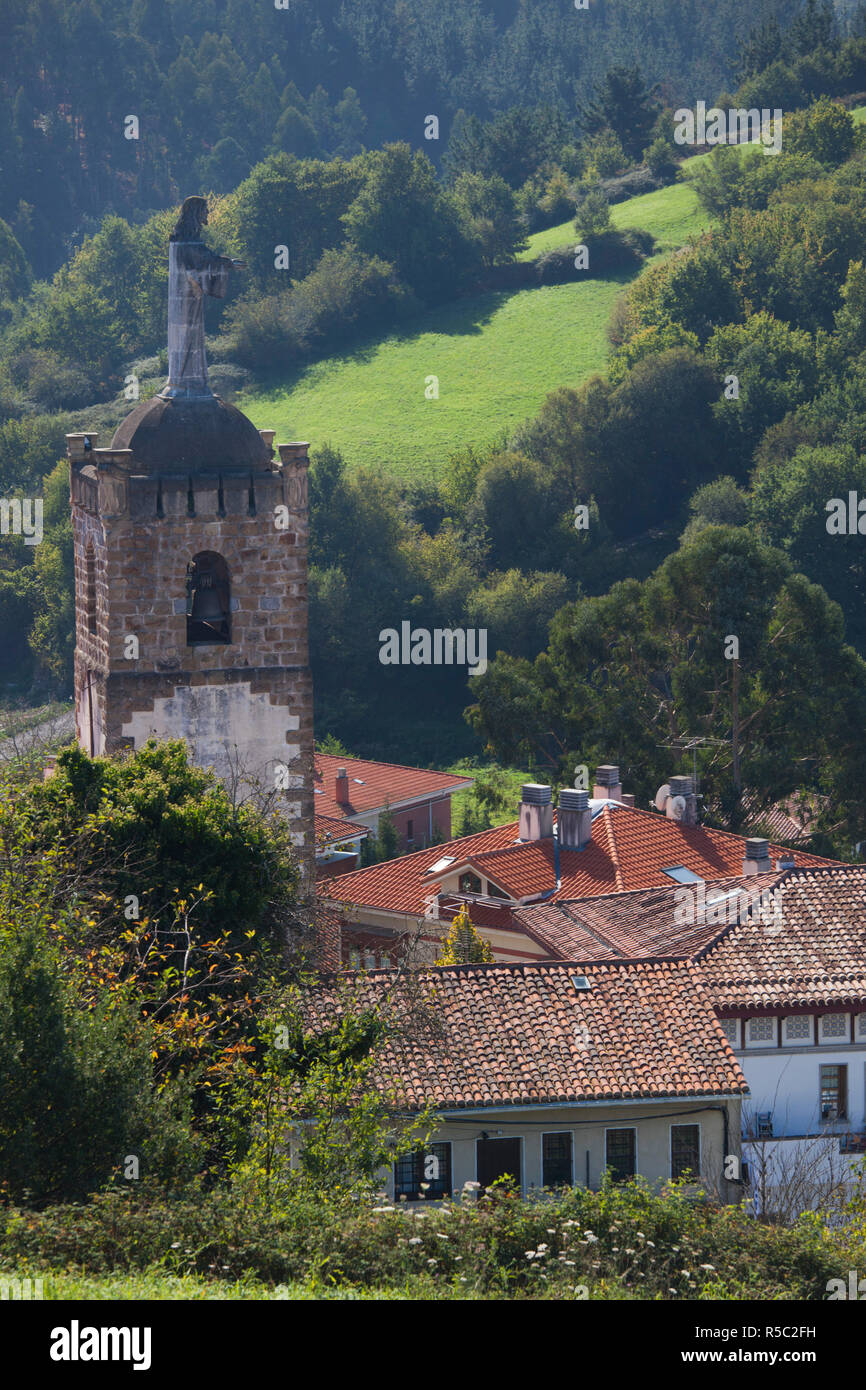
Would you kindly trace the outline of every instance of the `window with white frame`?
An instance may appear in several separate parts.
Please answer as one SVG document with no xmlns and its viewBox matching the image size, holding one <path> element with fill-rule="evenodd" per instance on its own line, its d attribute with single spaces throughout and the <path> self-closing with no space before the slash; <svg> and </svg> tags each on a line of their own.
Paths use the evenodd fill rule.
<svg viewBox="0 0 866 1390">
<path fill-rule="evenodd" d="M 776 1020 L 772 1017 L 757 1017 L 748 1020 L 747 1029 L 747 1042 L 749 1046 L 761 1046 L 774 1045 L 776 1041 Z"/>
<path fill-rule="evenodd" d="M 783 1042 L 788 1045 L 807 1044 L 813 1042 L 813 1019 L 809 1014 L 785 1017 L 783 1024 Z"/>
<path fill-rule="evenodd" d="M 722 1019 L 721 1025 L 726 1038 L 733 1048 L 739 1047 L 740 1038 L 740 1021 L 737 1019 Z"/>
<path fill-rule="evenodd" d="M 849 1015 L 842 1013 L 822 1015 L 820 1022 L 820 1042 L 847 1042 L 849 1038 Z"/>
</svg>

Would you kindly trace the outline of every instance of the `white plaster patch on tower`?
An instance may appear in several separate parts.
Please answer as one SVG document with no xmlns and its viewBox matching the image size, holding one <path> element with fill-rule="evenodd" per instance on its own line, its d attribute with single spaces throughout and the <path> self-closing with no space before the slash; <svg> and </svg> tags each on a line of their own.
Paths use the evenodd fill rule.
<svg viewBox="0 0 866 1390">
<path fill-rule="evenodd" d="M 300 757 L 300 744 L 286 744 L 287 728 L 296 730 L 300 719 L 272 701 L 267 693 L 253 693 L 249 681 L 221 685 L 177 686 L 172 696 L 157 698 L 152 710 L 135 712 L 122 728 L 123 737 L 132 738 L 136 748 L 141 747 L 148 737 L 160 739 L 184 738 L 196 765 L 222 772 L 233 759 L 244 777 L 261 779 L 271 785 L 273 765 L 279 760 L 290 761 Z M 296 784 L 303 787 L 303 777 L 298 775 Z"/>
</svg>

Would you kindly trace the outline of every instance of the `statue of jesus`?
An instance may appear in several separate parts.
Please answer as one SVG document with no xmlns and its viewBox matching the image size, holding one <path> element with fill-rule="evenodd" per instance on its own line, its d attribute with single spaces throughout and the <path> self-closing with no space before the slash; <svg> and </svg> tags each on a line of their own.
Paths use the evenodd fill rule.
<svg viewBox="0 0 866 1390">
<path fill-rule="evenodd" d="M 201 230 L 209 218 L 205 197 L 193 196 L 185 199 L 169 243 L 168 366 L 168 381 L 160 394 L 164 397 L 212 398 L 207 376 L 204 329 L 204 295 L 220 298 L 225 297 L 230 270 L 244 268 L 244 262 L 218 255 L 209 249 L 201 239 Z"/>
</svg>

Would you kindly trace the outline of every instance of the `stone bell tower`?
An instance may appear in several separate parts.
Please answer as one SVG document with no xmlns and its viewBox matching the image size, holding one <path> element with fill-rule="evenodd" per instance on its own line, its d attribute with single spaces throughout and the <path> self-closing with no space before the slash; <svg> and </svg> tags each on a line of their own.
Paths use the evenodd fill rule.
<svg viewBox="0 0 866 1390">
<path fill-rule="evenodd" d="M 95 755 L 141 746 L 149 737 L 186 739 L 192 759 L 243 792 L 256 784 L 273 793 L 290 824 L 307 885 L 314 882 L 312 686 L 308 662 L 308 459 L 306 443 L 280 444 L 274 458 L 273 431 L 258 431 L 240 411 L 213 395 L 207 384 L 201 307 L 202 295 L 224 292 L 226 272 L 236 264 L 211 253 L 200 240 L 176 235 L 170 248 L 169 381 L 161 394 L 137 406 L 118 428 L 109 448 L 98 448 L 96 434 L 67 435 L 74 537 L 76 617 L 75 694 L 77 732 L 81 747 Z"/>
</svg>

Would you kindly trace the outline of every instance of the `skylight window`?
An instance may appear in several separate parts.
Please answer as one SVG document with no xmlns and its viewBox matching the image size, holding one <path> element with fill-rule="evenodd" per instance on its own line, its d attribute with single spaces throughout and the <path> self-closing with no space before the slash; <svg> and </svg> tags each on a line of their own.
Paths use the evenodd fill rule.
<svg viewBox="0 0 866 1390">
<path fill-rule="evenodd" d="M 572 974 L 570 977 L 574 989 L 579 992 L 588 992 L 591 988 L 589 980 L 585 975 L 577 974 Z"/>
<path fill-rule="evenodd" d="M 353 782 L 360 785 L 365 785 L 365 780 L 357 777 L 353 777 Z"/>
<path fill-rule="evenodd" d="M 674 866 L 662 869 L 662 872 L 676 882 L 682 884 L 688 884 L 704 882 L 703 878 L 684 866 Z"/>
<path fill-rule="evenodd" d="M 436 861 L 429 869 L 427 873 L 437 873 L 442 871 L 455 862 L 454 857 L 445 856 Z"/>
<path fill-rule="evenodd" d="M 314 794 L 321 795 L 325 794 L 324 793 L 323 789 L 319 788 L 314 788 Z"/>
</svg>

